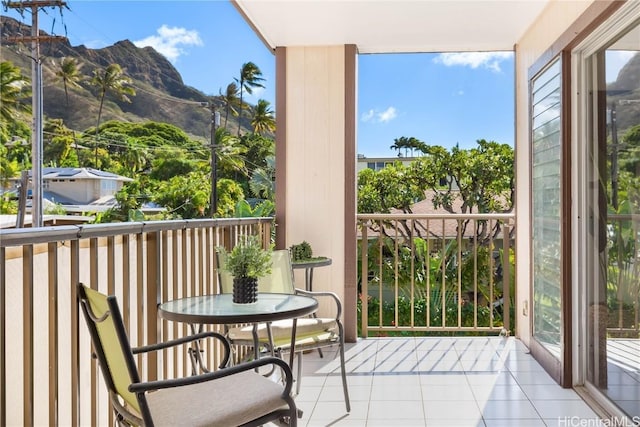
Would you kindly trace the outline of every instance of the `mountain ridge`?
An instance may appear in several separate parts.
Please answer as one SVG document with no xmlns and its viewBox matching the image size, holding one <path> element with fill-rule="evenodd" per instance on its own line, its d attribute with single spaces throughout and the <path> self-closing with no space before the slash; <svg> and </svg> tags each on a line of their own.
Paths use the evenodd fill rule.
<svg viewBox="0 0 640 427">
<path fill-rule="evenodd" d="M 131 79 L 137 95 L 130 97 L 131 104 L 107 95 L 103 109 L 101 123 L 110 120 L 122 120 L 135 122 L 154 121 L 167 123 L 177 126 L 193 136 L 207 139 L 210 135 L 211 111 L 201 105 L 211 100 L 223 115 L 223 105 L 218 97 L 208 95 L 193 87 L 185 85 L 179 72 L 164 56 L 151 47 L 137 47 L 129 40 L 118 41 L 113 45 L 98 49 L 90 49 L 83 45 L 73 46 L 65 39 L 57 42 L 46 42 L 41 44 L 41 55 L 43 67 L 43 108 L 46 119 L 62 119 L 67 127 L 79 131 L 84 131 L 96 125 L 99 106 L 99 100 L 88 82 L 94 70 L 116 63 L 121 66 L 125 75 Z M 67 103 L 63 84 L 55 75 L 56 64 L 64 57 L 75 57 L 82 66 L 81 71 L 85 78 L 80 87 L 68 87 L 69 105 Z M 30 45 L 22 43 L 8 44 L 3 42 L 0 48 L 1 61 L 10 61 L 21 68 L 24 76 L 31 77 Z M 31 27 L 7 16 L 0 16 L 0 37 L 18 37 L 31 33 Z M 229 117 L 228 129 L 233 133 L 237 127 L 237 118 Z M 244 130 L 250 129 L 249 119 L 243 117 L 242 126 Z M 40 35 L 48 35 L 45 31 L 40 31 Z"/>
</svg>

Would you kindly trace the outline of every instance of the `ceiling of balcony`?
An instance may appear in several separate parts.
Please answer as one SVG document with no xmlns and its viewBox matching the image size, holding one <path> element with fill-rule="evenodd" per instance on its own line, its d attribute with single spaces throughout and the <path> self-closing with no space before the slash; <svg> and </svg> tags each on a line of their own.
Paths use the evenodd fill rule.
<svg viewBox="0 0 640 427">
<path fill-rule="evenodd" d="M 536 18 L 550 0 L 232 0 L 240 12 L 269 47 L 356 44 L 360 53 L 489 51 L 510 50 Z"/>
</svg>

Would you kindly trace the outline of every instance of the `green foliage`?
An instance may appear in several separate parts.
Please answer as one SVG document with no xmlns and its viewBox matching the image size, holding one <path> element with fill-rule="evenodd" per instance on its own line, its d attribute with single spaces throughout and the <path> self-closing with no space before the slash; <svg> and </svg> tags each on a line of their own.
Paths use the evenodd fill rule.
<svg viewBox="0 0 640 427">
<path fill-rule="evenodd" d="M 31 112 L 31 105 L 29 101 L 31 93 L 29 81 L 27 77 L 22 75 L 21 69 L 9 61 L 1 61 L 0 66 L 0 134 L 4 134 L 3 139 L 9 139 L 9 124 L 19 121 L 22 114 Z"/>
<path fill-rule="evenodd" d="M 44 136 L 43 165 L 50 165 L 54 167 L 75 167 L 79 166 L 77 152 L 72 148 L 75 141 L 73 132 L 67 128 L 60 119 L 52 119 L 45 122 L 43 130 Z"/>
<path fill-rule="evenodd" d="M 276 123 L 274 113 L 270 106 L 269 102 L 263 99 L 259 99 L 254 109 L 251 125 L 254 129 L 254 133 L 258 134 L 273 133 L 276 127 Z"/>
<path fill-rule="evenodd" d="M 6 196 L 4 193 L 0 198 L 0 214 L 14 215 L 18 213 L 18 207 L 17 200 L 13 200 Z"/>
<path fill-rule="evenodd" d="M 66 210 L 62 204 L 56 203 L 57 204 L 50 205 L 44 208 L 44 214 L 55 215 L 66 215 Z"/>
<path fill-rule="evenodd" d="M 240 137 L 241 131 L 241 120 L 244 107 L 243 98 L 244 92 L 252 94 L 254 88 L 265 88 L 262 83 L 265 79 L 262 77 L 262 73 L 258 66 L 252 62 L 247 62 L 242 65 L 239 78 L 234 79 L 238 84 L 238 88 L 240 93 L 239 102 L 239 108 L 240 106 L 239 114 L 237 136 Z"/>
<path fill-rule="evenodd" d="M 234 218 L 253 217 L 269 217 L 273 215 L 275 207 L 272 201 L 267 200 L 259 202 L 253 209 L 247 200 L 242 199 L 237 202 L 235 210 L 233 216 Z"/>
<path fill-rule="evenodd" d="M 267 167 L 254 169 L 249 182 L 249 186 L 253 194 L 257 197 L 272 201 L 275 197 L 275 157 L 273 156 L 266 157 Z"/>
<path fill-rule="evenodd" d="M 216 186 L 218 198 L 216 217 L 233 217 L 239 202 L 244 199 L 244 193 L 240 185 L 232 179 L 219 179 Z"/>
<path fill-rule="evenodd" d="M 151 162 L 152 168 L 150 175 L 151 178 L 160 181 L 167 181 L 174 177 L 186 175 L 194 172 L 199 168 L 193 159 L 188 158 L 182 150 L 175 148 L 166 147 L 157 153 L 155 159 Z"/>
<path fill-rule="evenodd" d="M 370 169 L 362 170 L 358 177 L 358 213 L 389 213 L 393 209 L 399 209 L 405 212 L 409 213 L 413 204 L 425 198 L 426 188 L 418 183 L 410 173 L 411 169 L 404 166 L 399 161 L 376 172 Z"/>
<path fill-rule="evenodd" d="M 417 139 L 418 138 L 410 137 L 408 138 L 403 136 L 399 138 L 394 139 L 394 144 L 390 146 L 390 149 L 395 149 L 400 156 L 402 150 L 404 150 L 405 157 L 408 155 L 409 149 L 412 157 L 414 154 L 414 150 L 416 150 L 423 154 L 428 152 L 428 146 L 424 142 Z"/>
<path fill-rule="evenodd" d="M 620 171 L 626 171 L 634 175 L 636 174 L 640 167 L 640 125 L 635 125 L 627 130 L 622 138 L 622 144 L 623 150 L 618 151 L 619 160 Z"/>
<path fill-rule="evenodd" d="M 171 146 L 183 148 L 192 147 L 198 147 L 198 143 L 194 141 L 181 129 L 171 124 L 149 121 L 141 123 L 136 123 L 124 122 L 112 120 L 106 122 L 101 126 L 100 133 L 106 132 L 124 135 L 135 138 L 140 143 L 147 146 L 152 147 Z"/>
<path fill-rule="evenodd" d="M 0 144 L 0 186 L 5 187 L 8 183 L 10 178 L 16 177 L 19 173 L 18 164 L 16 160 L 9 159 L 8 154 L 8 148 Z"/>
<path fill-rule="evenodd" d="M 225 268 L 232 276 L 237 278 L 246 277 L 252 277 L 256 278 L 264 276 L 270 273 L 272 264 L 271 253 L 271 249 L 267 250 L 263 249 L 259 236 L 253 235 L 242 236 L 238 242 L 229 253 L 224 247 L 217 247 L 216 249 L 220 255 L 225 258 Z"/>
<path fill-rule="evenodd" d="M 69 95 L 68 91 L 69 87 L 80 87 L 80 83 L 84 78 L 81 72 L 83 64 L 73 57 L 62 57 L 59 63 L 53 60 L 55 72 L 55 76 L 63 83 L 65 94 L 66 105 L 69 106 Z"/>
<path fill-rule="evenodd" d="M 139 178 L 131 182 L 126 183 L 116 194 L 117 205 L 107 211 L 96 216 L 95 223 L 137 221 L 144 221 L 145 217 L 141 210 L 142 205 L 150 200 L 150 196 L 146 192 L 144 179 Z"/>
<path fill-rule="evenodd" d="M 166 181 L 159 182 L 157 190 L 153 196 L 153 200 L 160 205 L 166 207 L 170 213 L 178 216 L 182 218 L 201 218 L 205 216 L 206 209 L 209 205 L 210 187 L 208 177 L 197 172 L 193 172 L 186 175 L 181 175 L 175 176 Z"/>
<path fill-rule="evenodd" d="M 311 246 L 308 242 L 304 241 L 300 243 L 292 245 L 289 249 L 292 257 L 292 261 L 298 261 L 309 260 L 313 258 L 313 254 Z"/>
<path fill-rule="evenodd" d="M 425 154 L 406 167 L 399 161 L 377 172 L 367 169 L 360 172 L 358 178 L 358 213 L 389 213 L 393 208 L 409 214 L 413 204 L 424 199 L 427 191 L 433 192 L 433 206 L 451 213 L 468 213 L 509 212 L 513 206 L 514 178 L 514 157 L 513 150 L 509 145 L 478 139 L 476 148 L 467 150 L 454 147 L 450 151 L 440 146 L 416 145 Z M 456 199 L 461 202 L 459 211 L 456 211 Z M 404 142 L 400 147 L 405 147 Z"/>
</svg>

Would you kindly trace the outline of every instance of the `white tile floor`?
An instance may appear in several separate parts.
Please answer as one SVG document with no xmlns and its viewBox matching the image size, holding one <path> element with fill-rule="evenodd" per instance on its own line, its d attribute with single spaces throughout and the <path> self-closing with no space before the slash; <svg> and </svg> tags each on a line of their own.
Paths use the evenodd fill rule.
<svg viewBox="0 0 640 427">
<path fill-rule="evenodd" d="M 597 416 L 574 391 L 559 387 L 531 356 L 524 345 L 515 338 L 462 338 L 428 337 L 424 338 L 371 338 L 347 345 L 346 352 L 349 389 L 352 409 L 348 414 L 345 408 L 339 371 L 339 361 L 335 349 L 326 349 L 322 359 L 317 352 L 305 353 L 301 393 L 295 399 L 304 416 L 298 422 L 302 426 L 455 426 L 491 427 L 506 426 L 599 426 Z"/>
</svg>

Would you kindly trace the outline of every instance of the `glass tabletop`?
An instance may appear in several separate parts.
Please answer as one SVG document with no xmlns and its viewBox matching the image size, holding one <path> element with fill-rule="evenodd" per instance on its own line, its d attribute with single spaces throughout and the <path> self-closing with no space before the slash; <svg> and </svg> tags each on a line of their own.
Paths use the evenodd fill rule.
<svg viewBox="0 0 640 427">
<path fill-rule="evenodd" d="M 317 300 L 311 297 L 287 294 L 258 293 L 257 302 L 248 304 L 238 304 L 233 302 L 231 294 L 223 294 L 188 297 L 162 303 L 158 307 L 158 313 L 160 317 L 169 320 L 189 323 L 208 324 L 253 323 L 301 317 L 315 312 L 319 306 Z"/>
</svg>

